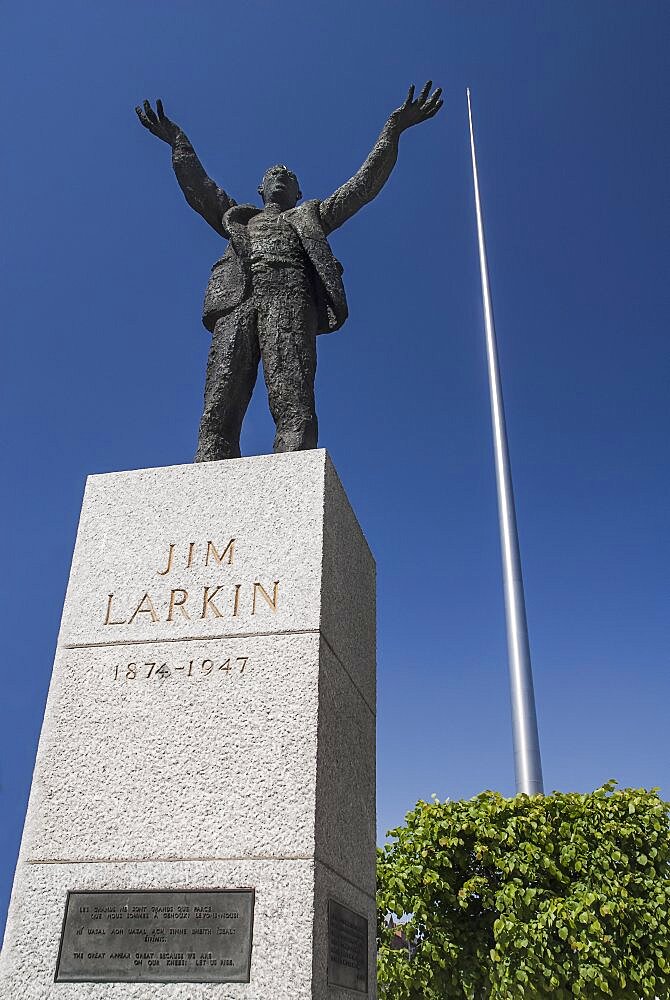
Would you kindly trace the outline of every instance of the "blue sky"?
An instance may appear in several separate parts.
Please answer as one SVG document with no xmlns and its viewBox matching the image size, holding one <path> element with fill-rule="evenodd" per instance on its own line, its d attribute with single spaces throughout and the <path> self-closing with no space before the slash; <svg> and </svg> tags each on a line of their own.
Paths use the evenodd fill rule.
<svg viewBox="0 0 670 1000">
<path fill-rule="evenodd" d="M 141 129 L 132 109 L 143 97 L 158 98 L 189 135 L 209 172 L 239 201 L 252 200 L 265 167 L 280 160 L 296 169 L 305 197 L 326 197 L 362 163 L 388 113 L 429 76 L 445 88 L 446 105 L 436 119 L 403 135 L 397 169 L 379 198 L 331 238 L 345 271 L 351 317 L 340 334 L 320 338 L 317 386 L 321 444 L 329 449 L 379 563 L 378 807 L 380 838 L 421 797 L 468 797 L 487 787 L 514 793 L 496 505 L 464 91 L 472 87 L 495 310 L 517 502 L 546 789 L 589 790 L 613 776 L 625 785 L 659 786 L 670 798 L 668 636 L 668 199 L 670 10 L 665 2 L 388 2 L 306 3 L 117 0 L 3 5 L 0 73 L 5 101 L 2 195 L 3 426 L 5 433 L 2 699 L 0 703 L 0 919 L 4 917 L 20 838 L 85 476 L 89 473 L 188 462 L 194 450 L 208 340 L 200 321 L 201 293 L 222 241 L 184 203 L 171 172 L 168 149 Z M 245 455 L 270 451 L 273 430 L 261 379 L 242 435 Z"/>
</svg>

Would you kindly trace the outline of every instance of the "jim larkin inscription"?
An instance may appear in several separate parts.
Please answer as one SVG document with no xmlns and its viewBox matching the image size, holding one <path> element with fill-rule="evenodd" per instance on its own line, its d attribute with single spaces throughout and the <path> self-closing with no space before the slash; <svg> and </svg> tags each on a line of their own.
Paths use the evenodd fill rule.
<svg viewBox="0 0 670 1000">
<path fill-rule="evenodd" d="M 229 890 L 153 891 L 76 891 L 68 893 L 56 973 L 54 982 L 249 982 L 253 925 L 254 889 Z"/>
<path fill-rule="evenodd" d="M 335 258 L 326 239 L 380 192 L 396 164 L 400 136 L 404 131 L 433 117 L 442 108 L 441 88 L 432 93 L 430 80 L 415 101 L 413 85 L 404 103 L 391 114 L 368 157 L 356 174 L 326 199 L 298 202 L 302 197 L 296 175 L 282 164 L 268 168 L 258 189 L 264 208 L 239 203 L 208 177 L 184 131 L 166 116 L 160 99 L 155 112 L 148 101 L 136 110 L 143 127 L 171 147 L 173 171 L 189 205 L 230 245 L 213 267 L 205 296 L 203 324 L 213 334 L 205 381 L 204 403 L 195 462 L 240 457 L 240 430 L 257 376 L 258 363 L 262 359 L 270 408 L 276 427 L 274 452 L 285 452 L 317 447 L 317 419 L 315 409 L 316 336 L 340 329 L 348 315 L 341 265 Z"/>
<path fill-rule="evenodd" d="M 254 580 L 246 583 L 209 584 L 199 587 L 196 593 L 187 587 L 161 588 L 159 592 L 146 590 L 139 596 L 111 592 L 106 595 L 103 626 L 130 625 L 137 621 L 153 623 L 214 618 L 237 617 L 246 609 L 254 616 L 263 609 L 277 612 L 281 580 L 274 580 L 269 584 Z M 180 547 L 175 543 L 170 542 L 155 574 L 160 580 L 191 569 L 200 561 L 207 569 L 234 565 L 236 538 L 231 538 L 222 546 L 209 539 L 199 544 L 193 540 L 183 547 L 180 561 Z"/>
</svg>

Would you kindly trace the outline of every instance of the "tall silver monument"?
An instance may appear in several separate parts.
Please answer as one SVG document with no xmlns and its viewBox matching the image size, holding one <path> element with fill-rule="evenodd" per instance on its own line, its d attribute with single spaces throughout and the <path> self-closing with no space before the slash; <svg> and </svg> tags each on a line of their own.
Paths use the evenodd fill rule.
<svg viewBox="0 0 670 1000">
<path fill-rule="evenodd" d="M 518 793 L 543 794 L 543 783 L 520 556 L 513 491 L 509 459 L 506 428 L 494 322 L 490 291 L 482 211 L 479 188 L 470 92 L 468 88 L 467 93 L 473 178 L 477 225 L 481 281 L 487 351 L 502 557 L 512 711 L 516 788 Z"/>
</svg>

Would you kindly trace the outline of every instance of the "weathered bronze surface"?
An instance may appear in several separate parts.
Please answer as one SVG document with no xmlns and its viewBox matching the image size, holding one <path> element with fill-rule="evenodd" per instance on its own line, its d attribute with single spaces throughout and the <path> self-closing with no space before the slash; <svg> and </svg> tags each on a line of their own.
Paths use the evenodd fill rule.
<svg viewBox="0 0 670 1000">
<path fill-rule="evenodd" d="M 154 110 L 148 101 L 135 109 L 144 128 L 172 148 L 172 166 L 187 201 L 229 245 L 224 254 L 213 266 L 205 296 L 203 322 L 212 335 L 205 385 L 205 398 L 195 462 L 240 457 L 240 431 L 262 361 L 270 408 L 276 427 L 274 452 L 284 452 L 317 447 L 317 428 L 314 387 L 317 360 L 316 335 L 339 330 L 349 314 L 340 266 L 326 239 L 379 193 L 391 174 L 397 158 L 401 133 L 435 116 L 442 106 L 441 88 L 432 93 L 430 80 L 415 99 L 413 85 L 404 103 L 391 113 L 368 157 L 353 177 L 324 199 L 313 199 L 297 204 L 302 197 L 296 174 L 281 163 L 267 170 L 258 190 L 264 205 L 239 204 L 206 173 L 183 129 L 165 115 L 160 99 Z"/>
<path fill-rule="evenodd" d="M 328 928 L 328 984 L 358 991 L 364 993 L 368 993 L 368 922 L 366 918 L 331 899 L 329 899 Z"/>
<path fill-rule="evenodd" d="M 232 890 L 152 891 L 75 891 L 68 893 L 55 982 L 189 982 L 194 983 L 249 982 L 253 925 L 254 889 Z"/>
</svg>

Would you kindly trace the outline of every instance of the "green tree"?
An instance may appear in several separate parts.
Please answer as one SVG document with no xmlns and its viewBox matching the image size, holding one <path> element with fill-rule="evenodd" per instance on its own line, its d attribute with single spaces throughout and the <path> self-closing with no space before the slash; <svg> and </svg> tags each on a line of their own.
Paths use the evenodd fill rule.
<svg viewBox="0 0 670 1000">
<path fill-rule="evenodd" d="M 668 806 L 653 789 L 617 789 L 614 780 L 592 793 L 505 798 L 489 790 L 469 801 L 418 803 L 403 825 L 389 834 L 396 839 L 378 851 L 378 974 L 380 994 L 385 1000 L 513 1000 L 517 998 L 622 998 L 636 1000 L 670 997 L 670 834 Z M 412 958 L 399 944 L 388 915 L 402 920 L 405 939 L 417 946 Z"/>
</svg>

